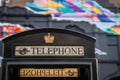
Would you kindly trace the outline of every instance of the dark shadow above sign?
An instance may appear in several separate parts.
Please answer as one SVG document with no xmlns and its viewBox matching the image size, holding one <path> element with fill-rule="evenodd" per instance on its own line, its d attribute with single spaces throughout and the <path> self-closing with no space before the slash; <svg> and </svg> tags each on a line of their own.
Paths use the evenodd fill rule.
<svg viewBox="0 0 120 80">
<path fill-rule="evenodd" d="M 4 39 L 3 38 L 4 50 L 4 57 L 9 58 L 18 57 L 16 58 L 23 57 L 80 57 L 93 58 L 95 57 L 94 48 L 95 39 L 89 36 L 82 33 L 75 32 L 67 30 L 60 29 L 46 28 L 44 29 L 38 29 L 27 31 L 11 36 Z"/>
</svg>

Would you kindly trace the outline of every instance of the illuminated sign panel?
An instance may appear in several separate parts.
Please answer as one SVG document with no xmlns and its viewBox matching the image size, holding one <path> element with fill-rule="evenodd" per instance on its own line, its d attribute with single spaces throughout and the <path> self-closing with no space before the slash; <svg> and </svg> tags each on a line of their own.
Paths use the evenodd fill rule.
<svg viewBox="0 0 120 80">
<path fill-rule="evenodd" d="M 49 62 L 49 63 L 48 65 L 46 61 L 45 65 L 44 63 L 36 62 L 38 63 L 34 62 L 27 62 L 23 63 L 25 62 L 21 63 L 20 61 L 21 64 L 17 64 L 20 62 L 16 63 L 15 65 L 11 64 L 10 63 L 7 67 L 7 70 L 8 74 L 7 72 L 8 77 L 6 77 L 7 79 L 5 80 L 93 80 L 91 76 L 93 72 L 92 71 L 91 67 L 93 67 L 89 64 L 90 65 L 86 64 L 80 64 L 74 63 L 76 64 L 70 64 L 70 62 L 66 62 L 62 64 L 61 62 L 59 65 L 59 62 L 55 62 L 56 63 L 52 64 L 53 62 Z M 36 64 L 33 64 L 34 63 Z"/>
<path fill-rule="evenodd" d="M 15 56 L 84 56 L 85 55 L 84 48 L 83 46 L 16 46 L 15 49 Z"/>
<path fill-rule="evenodd" d="M 29 68 L 21 68 L 20 71 L 20 77 L 78 77 L 78 69 L 76 68 L 70 68 L 58 69 L 60 68 L 56 69 L 58 68 L 54 69 L 45 69 L 39 68 L 41 69 Z"/>
</svg>

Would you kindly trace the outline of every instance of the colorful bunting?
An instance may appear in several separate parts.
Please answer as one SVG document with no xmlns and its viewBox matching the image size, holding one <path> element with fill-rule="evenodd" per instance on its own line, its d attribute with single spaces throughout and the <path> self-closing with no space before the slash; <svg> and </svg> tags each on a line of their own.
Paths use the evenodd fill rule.
<svg viewBox="0 0 120 80">
<path fill-rule="evenodd" d="M 34 2 L 33 3 L 27 2 L 25 7 L 35 13 L 42 14 L 51 14 L 53 21 L 54 19 L 59 20 L 63 20 L 80 21 L 85 21 L 91 23 L 89 24 L 94 24 L 99 28 L 104 31 L 111 33 L 118 34 L 120 34 L 120 25 L 116 23 L 120 23 L 120 15 L 116 14 L 112 12 L 107 9 L 104 8 L 95 1 L 93 0 L 34 0 Z M 113 27 L 116 26 L 118 27 Z M 117 16 L 119 17 L 116 17 Z"/>
<path fill-rule="evenodd" d="M 2 39 L 8 36 L 18 33 L 29 30 L 31 29 L 27 27 L 23 27 L 17 24 L 4 23 L 0 23 L 0 39 Z"/>
</svg>

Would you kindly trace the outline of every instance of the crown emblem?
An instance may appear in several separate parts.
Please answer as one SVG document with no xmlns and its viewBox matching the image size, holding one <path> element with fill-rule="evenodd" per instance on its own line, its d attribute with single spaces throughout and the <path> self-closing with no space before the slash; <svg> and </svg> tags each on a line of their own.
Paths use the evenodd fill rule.
<svg viewBox="0 0 120 80">
<path fill-rule="evenodd" d="M 53 43 L 54 41 L 54 39 L 55 37 L 49 33 L 48 34 L 44 36 L 45 43 Z"/>
</svg>

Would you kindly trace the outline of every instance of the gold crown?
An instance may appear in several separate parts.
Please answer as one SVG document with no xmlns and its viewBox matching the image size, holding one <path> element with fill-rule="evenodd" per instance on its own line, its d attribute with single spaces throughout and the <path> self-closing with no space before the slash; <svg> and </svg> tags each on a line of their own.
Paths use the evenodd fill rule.
<svg viewBox="0 0 120 80">
<path fill-rule="evenodd" d="M 51 36 L 49 32 L 47 36 L 46 34 L 44 37 L 45 43 L 53 43 L 54 42 L 54 38 L 55 38 L 52 34 Z"/>
</svg>

